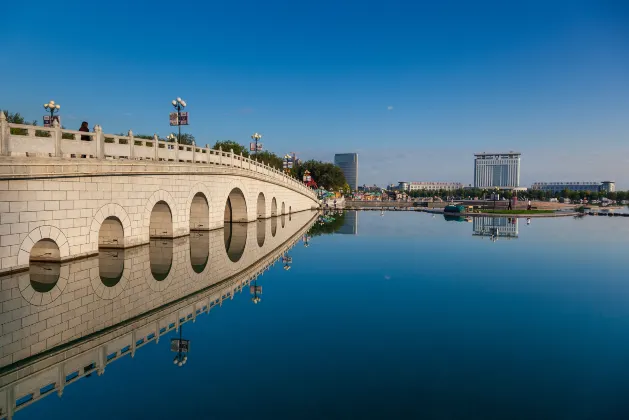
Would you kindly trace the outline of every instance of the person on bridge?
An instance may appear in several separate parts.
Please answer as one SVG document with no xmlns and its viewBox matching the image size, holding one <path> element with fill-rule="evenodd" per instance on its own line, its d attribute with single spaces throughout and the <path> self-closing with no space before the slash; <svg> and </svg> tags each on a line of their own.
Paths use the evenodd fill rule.
<svg viewBox="0 0 629 420">
<path fill-rule="evenodd" d="M 83 121 L 78 131 L 85 132 L 89 132 L 88 122 L 84 121 Z M 82 141 L 90 141 L 90 136 L 82 135 L 81 138 Z"/>
<path fill-rule="evenodd" d="M 83 121 L 78 131 L 85 132 L 89 132 L 88 122 L 84 121 Z M 91 141 L 90 136 L 82 135 L 81 136 L 81 140 L 84 141 Z M 86 155 L 81 155 L 82 158 L 86 158 Z"/>
</svg>

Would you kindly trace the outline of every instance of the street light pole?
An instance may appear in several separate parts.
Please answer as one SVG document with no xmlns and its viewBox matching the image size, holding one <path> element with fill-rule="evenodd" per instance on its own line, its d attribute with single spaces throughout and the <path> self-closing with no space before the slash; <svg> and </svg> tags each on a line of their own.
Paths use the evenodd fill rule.
<svg viewBox="0 0 629 420">
<path fill-rule="evenodd" d="M 52 99 L 49 103 L 43 105 L 44 108 L 49 112 L 50 112 L 50 124 L 52 127 L 54 113 L 59 111 L 60 107 L 60 105 L 55 103 Z"/>
<path fill-rule="evenodd" d="M 181 123 L 180 119 L 181 115 L 181 110 L 185 108 L 186 106 L 186 102 L 179 97 L 177 98 L 171 102 L 173 106 L 177 111 L 177 115 L 178 137 L 178 143 L 181 143 Z"/>
<path fill-rule="evenodd" d="M 251 137 L 255 142 L 255 148 L 254 153 L 255 151 L 255 156 L 257 159 L 258 149 L 258 142 L 262 137 L 262 135 L 256 132 Z"/>
</svg>

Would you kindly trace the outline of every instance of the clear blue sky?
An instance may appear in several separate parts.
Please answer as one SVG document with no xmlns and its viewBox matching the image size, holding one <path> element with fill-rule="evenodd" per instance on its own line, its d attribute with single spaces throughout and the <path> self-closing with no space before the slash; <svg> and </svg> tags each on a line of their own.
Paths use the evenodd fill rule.
<svg viewBox="0 0 629 420">
<path fill-rule="evenodd" d="M 620 187 L 629 188 L 629 2 L 623 1 L 510 2 L 454 1 L 320 1 L 312 2 L 287 1 L 159 2 L 15 2 L 3 9 L 0 28 L 2 62 L 0 106 L 41 121 L 42 104 L 52 99 L 61 104 L 63 125 L 77 130 L 82 120 L 102 125 L 104 132 L 169 133 L 168 116 L 171 100 L 179 95 L 188 102 L 192 132 L 202 146 L 223 138 L 246 142 L 254 131 L 263 132 L 265 146 L 279 154 L 294 151 L 305 157 L 332 161 L 334 152 L 359 152 L 359 182 L 380 185 L 401 180 L 473 181 L 473 152 L 515 150 L 522 151 L 522 181 L 615 179 Z"/>
</svg>

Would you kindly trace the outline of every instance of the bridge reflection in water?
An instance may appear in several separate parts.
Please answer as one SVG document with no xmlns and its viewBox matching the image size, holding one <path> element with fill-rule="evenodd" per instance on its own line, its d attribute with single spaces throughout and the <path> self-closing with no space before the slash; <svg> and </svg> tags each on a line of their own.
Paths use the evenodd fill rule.
<svg viewBox="0 0 629 420">
<path fill-rule="evenodd" d="M 107 365 L 126 355 L 134 356 L 138 349 L 174 330 L 179 330 L 180 326 L 230 299 L 262 274 L 300 240 L 317 218 L 317 212 L 300 212 L 287 217 L 281 216 L 279 229 L 277 217 L 246 224 L 233 223 L 220 230 L 192 232 L 189 237 L 152 240 L 149 245 L 127 249 L 102 249 L 98 256 L 59 264 L 42 262 L 33 263 L 28 271 L 1 277 L 2 297 L 0 352 L 0 418 L 11 418 L 16 411 L 55 391 L 61 396 L 65 387 L 92 373 L 103 374 Z"/>
</svg>

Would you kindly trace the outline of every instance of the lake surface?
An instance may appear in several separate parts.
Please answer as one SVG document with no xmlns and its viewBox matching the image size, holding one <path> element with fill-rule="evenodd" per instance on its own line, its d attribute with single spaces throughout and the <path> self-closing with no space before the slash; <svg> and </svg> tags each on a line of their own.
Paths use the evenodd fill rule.
<svg viewBox="0 0 629 420">
<path fill-rule="evenodd" d="M 628 266 L 629 222 L 626 218 L 584 217 L 522 220 L 481 218 L 471 222 L 412 212 L 350 212 L 323 222 L 309 212 L 212 233 L 125 251 L 122 277 L 115 258 L 102 256 L 70 266 L 68 284 L 58 299 L 63 298 L 82 269 L 91 273 L 85 298 L 106 303 L 94 306 L 91 326 L 69 337 L 62 352 L 54 343 L 44 349 L 49 356 L 29 355 L 50 370 L 73 359 L 95 347 L 106 359 L 123 333 L 146 341 L 108 361 L 104 371 L 69 379 L 59 399 L 57 391 L 22 403 L 14 419 L 204 418 L 231 419 L 411 418 L 438 419 L 629 419 L 629 285 Z M 190 341 L 185 365 L 173 364 L 170 340 L 181 337 Z M 11 395 L 6 384 L 0 394 L 5 403 L 25 393 L 26 385 Z M 145 334 L 153 323 L 165 329 L 158 341 Z M 36 364 L 22 375 L 32 376 L 45 369 Z M 103 287 L 92 279 L 102 266 Z M 2 368 L 7 385 L 12 364 Z M 12 363 L 20 363 L 19 349 L 14 349 Z M 24 300 L 24 314 L 35 307 Z M 304 232 L 311 231 L 305 247 Z M 2 318 L 9 316 L 3 304 Z"/>
</svg>

